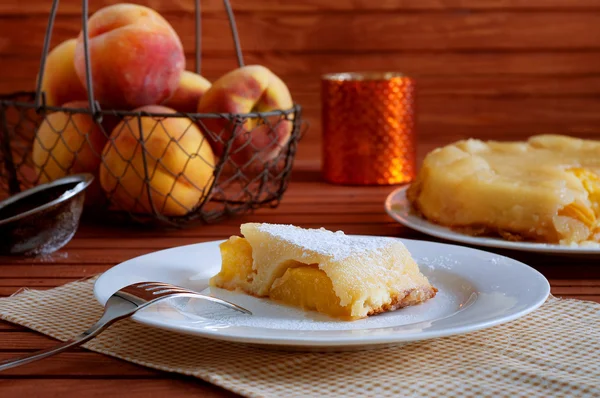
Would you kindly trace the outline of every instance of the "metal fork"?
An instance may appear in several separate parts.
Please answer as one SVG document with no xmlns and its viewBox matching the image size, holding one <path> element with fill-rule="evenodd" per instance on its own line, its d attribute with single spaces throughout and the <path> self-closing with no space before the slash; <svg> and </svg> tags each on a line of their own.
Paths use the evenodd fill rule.
<svg viewBox="0 0 600 398">
<path fill-rule="evenodd" d="M 29 355 L 15 360 L 10 360 L 0 364 L 0 371 L 8 369 L 51 356 L 82 344 L 95 337 L 113 323 L 124 318 L 128 317 L 143 308 L 168 298 L 179 297 L 187 297 L 208 300 L 237 311 L 251 315 L 252 313 L 244 308 L 230 302 L 210 296 L 201 294 L 184 288 L 165 283 L 153 282 L 145 282 L 130 285 L 123 288 L 112 295 L 106 303 L 104 313 L 96 323 L 83 333 L 59 345 Z"/>
</svg>

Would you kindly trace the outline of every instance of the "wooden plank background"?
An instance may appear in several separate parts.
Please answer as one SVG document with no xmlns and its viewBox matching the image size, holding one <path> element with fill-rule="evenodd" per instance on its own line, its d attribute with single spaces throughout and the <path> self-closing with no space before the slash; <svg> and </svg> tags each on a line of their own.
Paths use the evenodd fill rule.
<svg viewBox="0 0 600 398">
<path fill-rule="evenodd" d="M 443 136 L 442 143 L 468 137 L 511 139 L 538 133 L 565 133 L 585 137 L 600 137 L 600 0 L 297 0 L 232 0 L 246 62 L 264 64 L 287 81 L 296 101 L 304 106 L 306 119 L 310 124 L 304 151 L 316 151 L 320 136 L 320 116 L 319 79 L 321 74 L 331 72 L 374 70 L 400 71 L 415 77 L 418 83 L 418 131 L 423 142 Z M 26 5 L 20 0 L 4 0 L 0 4 L 0 92 L 33 89 L 51 0 L 30 0 Z M 211 80 L 237 66 L 221 0 L 202 1 L 203 19 L 203 74 Z M 171 22 L 181 36 L 188 55 L 188 69 L 194 69 L 194 2 L 189 0 L 150 0 L 138 2 L 156 8 Z M 80 29 L 81 1 L 63 0 L 60 4 L 52 44 L 77 35 Z M 117 0 L 90 1 L 91 12 Z"/>
</svg>

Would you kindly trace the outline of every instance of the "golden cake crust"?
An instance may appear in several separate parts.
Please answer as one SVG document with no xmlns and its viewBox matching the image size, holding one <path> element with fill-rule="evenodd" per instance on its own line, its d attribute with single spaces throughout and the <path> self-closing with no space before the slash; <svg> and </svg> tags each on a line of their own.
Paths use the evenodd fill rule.
<svg viewBox="0 0 600 398">
<path fill-rule="evenodd" d="M 511 241 L 531 241 L 568 244 L 600 240 L 600 141 L 584 140 L 558 135 L 532 136 L 527 142 L 503 142 L 472 140 L 464 140 L 435 150 L 428 154 L 418 175 L 407 191 L 407 198 L 416 212 L 433 222 L 470 235 L 495 235 Z"/>
<path fill-rule="evenodd" d="M 392 299 L 390 303 L 386 303 L 376 308 L 371 308 L 367 315 L 370 316 L 385 312 L 394 311 L 402 308 L 419 304 L 424 302 L 434 297 L 437 293 L 438 289 L 432 286 L 420 287 L 408 290 L 406 290 L 391 297 Z"/>
</svg>

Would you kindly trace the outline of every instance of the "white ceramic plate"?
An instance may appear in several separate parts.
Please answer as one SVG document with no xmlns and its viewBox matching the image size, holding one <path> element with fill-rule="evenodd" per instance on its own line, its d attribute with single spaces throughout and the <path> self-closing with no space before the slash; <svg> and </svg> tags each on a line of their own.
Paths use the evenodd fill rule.
<svg viewBox="0 0 600 398">
<path fill-rule="evenodd" d="M 367 348 L 465 333 L 493 326 L 516 319 L 534 310 L 546 300 L 550 290 L 547 280 L 537 271 L 524 264 L 509 258 L 469 248 L 423 241 L 403 240 L 419 264 L 422 271 L 439 290 L 438 295 L 424 304 L 351 322 L 339 321 L 317 313 L 306 312 L 243 294 L 208 287 L 208 279 L 219 271 L 221 260 L 217 241 L 173 248 L 145 255 L 122 263 L 104 273 L 96 282 L 94 292 L 101 305 L 117 290 L 129 284 L 144 281 L 166 282 L 209 293 L 242 306 L 252 311 L 253 315 L 245 315 L 205 301 L 197 300 L 189 303 L 173 300 L 151 306 L 134 315 L 134 321 L 151 326 L 215 339 L 296 349 L 338 350 Z"/>
<path fill-rule="evenodd" d="M 550 244 L 523 242 L 514 242 L 505 240 L 500 238 L 490 237 L 471 236 L 454 231 L 446 227 L 435 224 L 425 219 L 413 211 L 411 205 L 406 196 L 407 186 L 394 190 L 387 198 L 384 205 L 387 213 L 398 222 L 414 230 L 439 238 L 471 245 L 543 253 L 549 253 L 573 255 L 582 255 L 588 257 L 600 256 L 600 246 L 583 246 L 574 247 L 555 244 Z"/>
</svg>

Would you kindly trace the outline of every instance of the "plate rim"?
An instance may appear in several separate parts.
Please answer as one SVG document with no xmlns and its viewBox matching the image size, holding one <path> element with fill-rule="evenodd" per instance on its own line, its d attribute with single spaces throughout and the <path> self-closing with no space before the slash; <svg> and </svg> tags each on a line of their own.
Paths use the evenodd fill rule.
<svg viewBox="0 0 600 398">
<path fill-rule="evenodd" d="M 533 273 L 544 284 L 539 286 L 544 291 L 535 302 L 531 302 L 524 308 L 509 315 L 501 316 L 491 320 L 477 322 L 470 324 L 403 334 L 399 333 L 387 333 L 380 336 L 370 336 L 366 339 L 358 337 L 348 337 L 332 339 L 331 337 L 318 339 L 309 336 L 281 337 L 276 338 L 255 336 L 248 337 L 219 334 L 218 331 L 208 331 L 204 329 L 196 329 L 177 324 L 161 321 L 157 319 L 140 318 L 134 314 L 131 319 L 146 326 L 217 340 L 246 344 L 279 347 L 288 347 L 319 348 L 330 347 L 334 348 L 364 346 L 374 346 L 406 343 L 469 333 L 514 321 L 534 311 L 546 302 L 550 294 L 550 285 L 546 277 L 537 270 L 520 261 L 504 256 L 478 249 L 452 244 L 394 237 L 404 242 L 411 241 L 440 246 L 449 246 L 469 251 L 482 252 L 490 255 L 507 258 L 514 264 L 524 268 Z M 122 268 L 144 257 L 155 255 L 156 253 L 193 247 L 208 244 L 216 244 L 225 240 L 215 240 L 185 245 L 177 246 L 149 253 L 126 260 L 112 267 L 100 275 L 94 283 L 94 297 L 102 305 L 99 290 L 104 280 Z M 390 327 L 382 327 L 377 329 L 381 330 Z"/>
<path fill-rule="evenodd" d="M 477 246 L 513 250 L 525 252 L 586 255 L 600 255 L 600 248 L 588 247 L 574 247 L 556 244 L 525 242 L 511 242 L 500 238 L 472 236 L 455 232 L 448 228 L 431 222 L 424 218 L 411 214 L 409 208 L 408 217 L 398 214 L 398 211 L 393 209 L 393 204 L 400 199 L 408 201 L 406 193 L 410 185 L 406 185 L 395 189 L 387 196 L 384 202 L 384 207 L 387 214 L 397 222 L 407 227 L 427 235 L 453 242 Z M 418 219 L 425 227 L 413 222 L 412 218 Z"/>
</svg>

